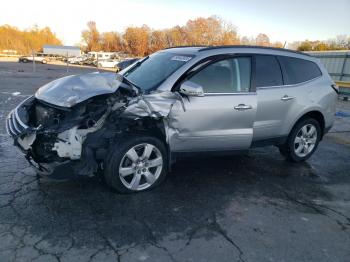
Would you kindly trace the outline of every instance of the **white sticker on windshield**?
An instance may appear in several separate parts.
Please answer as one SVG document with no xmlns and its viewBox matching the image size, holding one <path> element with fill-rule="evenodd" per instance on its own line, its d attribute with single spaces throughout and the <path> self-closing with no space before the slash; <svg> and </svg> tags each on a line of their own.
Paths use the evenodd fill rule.
<svg viewBox="0 0 350 262">
<path fill-rule="evenodd" d="M 176 61 L 181 61 L 185 62 L 189 61 L 192 57 L 186 56 L 174 56 L 170 59 Z"/>
</svg>

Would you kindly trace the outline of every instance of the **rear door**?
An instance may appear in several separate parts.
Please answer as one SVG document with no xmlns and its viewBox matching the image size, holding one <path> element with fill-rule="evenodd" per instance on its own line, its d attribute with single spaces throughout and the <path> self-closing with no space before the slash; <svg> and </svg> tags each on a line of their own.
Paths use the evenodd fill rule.
<svg viewBox="0 0 350 262">
<path fill-rule="evenodd" d="M 284 83 L 281 66 L 276 56 L 272 55 L 256 55 L 255 57 L 256 71 L 255 77 L 258 101 L 256 119 L 254 125 L 254 141 L 280 137 L 284 121 L 287 116 L 290 109 L 296 101 L 292 88 L 285 88 Z"/>
<path fill-rule="evenodd" d="M 313 92 L 312 87 L 320 84 L 316 81 L 310 82 L 321 77 L 322 73 L 318 67 L 314 62 L 299 58 L 287 56 L 255 55 L 256 67 L 256 84 L 258 99 L 258 106 L 256 120 L 254 124 L 254 141 L 272 138 L 286 137 L 290 131 L 291 126 L 296 120 L 300 113 L 313 102 L 314 97 L 318 97 Z"/>
<path fill-rule="evenodd" d="M 230 57 L 209 63 L 205 67 L 200 69 L 193 75 L 185 79 L 201 85 L 205 93 L 203 97 L 198 97 L 190 96 L 184 99 L 186 111 L 181 108 L 174 108 L 171 113 L 171 124 L 178 132 L 169 140 L 172 151 L 213 151 L 242 149 L 246 149 L 250 147 L 253 135 L 253 125 L 255 118 L 257 103 L 256 93 L 251 80 L 252 70 L 252 58 L 249 56 L 241 56 L 239 57 Z"/>
</svg>

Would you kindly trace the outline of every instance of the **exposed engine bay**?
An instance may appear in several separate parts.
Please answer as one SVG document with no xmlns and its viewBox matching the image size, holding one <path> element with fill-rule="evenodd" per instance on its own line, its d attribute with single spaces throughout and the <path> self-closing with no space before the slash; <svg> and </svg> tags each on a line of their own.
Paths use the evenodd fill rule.
<svg viewBox="0 0 350 262">
<path fill-rule="evenodd" d="M 167 119 L 172 108 L 176 104 L 184 109 L 182 98 L 179 94 L 170 92 L 157 93 L 145 96 L 136 88 L 129 84 L 123 83 L 123 79 L 112 73 L 104 73 L 98 74 L 94 73 L 80 76 L 72 76 L 56 80 L 39 89 L 35 95 L 25 100 L 9 114 L 6 125 L 9 134 L 14 138 L 14 142 L 25 154 L 28 161 L 41 173 L 49 175 L 60 166 L 64 166 L 68 163 L 74 162 L 74 174 L 91 176 L 103 167 L 103 162 L 110 147 L 131 133 L 142 132 L 146 130 L 167 141 L 171 128 Z"/>
</svg>

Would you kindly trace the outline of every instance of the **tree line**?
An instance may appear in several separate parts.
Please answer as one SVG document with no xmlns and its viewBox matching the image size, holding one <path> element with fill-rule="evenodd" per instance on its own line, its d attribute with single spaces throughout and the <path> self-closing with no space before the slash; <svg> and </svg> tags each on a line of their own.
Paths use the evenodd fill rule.
<svg viewBox="0 0 350 262">
<path fill-rule="evenodd" d="M 82 40 L 85 51 L 119 51 L 128 53 L 134 56 L 143 56 L 168 47 L 192 45 L 202 45 L 206 46 L 213 45 L 239 45 L 237 44 L 283 47 L 282 42 L 277 42 L 271 43 L 269 37 L 265 34 L 259 34 L 256 38 L 240 37 L 237 33 L 236 27 L 216 16 L 206 18 L 199 17 L 193 20 L 188 20 L 184 26 L 175 26 L 171 28 L 160 30 L 152 30 L 149 26 L 145 25 L 138 27 L 130 26 L 122 33 L 112 31 L 100 33 L 95 22 L 91 21 L 87 23 L 87 29 L 82 32 Z"/>
<path fill-rule="evenodd" d="M 332 39 L 330 39 L 326 41 L 318 41 L 320 40 L 312 41 L 307 40 L 300 42 L 296 42 L 295 45 L 297 50 L 300 51 L 319 51 L 340 50 L 349 50 L 350 48 L 350 36 L 344 35 L 338 35 L 338 36 Z"/>
<path fill-rule="evenodd" d="M 269 36 L 263 33 L 258 34 L 256 38 L 244 36 L 240 37 L 237 32 L 236 27 L 216 16 L 206 18 L 200 17 L 193 20 L 188 20 L 184 26 L 176 26 L 162 30 L 153 30 L 146 25 L 138 27 L 130 26 L 122 33 L 112 31 L 108 32 L 100 33 L 95 22 L 91 21 L 87 23 L 87 29 L 82 32 L 82 42 L 86 51 L 121 51 L 136 56 L 143 56 L 161 49 L 177 46 L 196 45 L 252 45 L 276 47 L 284 48 L 284 44 L 280 42 L 271 42 Z M 295 49 L 301 51 L 315 51 L 338 50 L 350 49 L 350 36 L 340 35 L 335 38 L 324 41 L 298 41 L 288 44 L 288 48 Z"/>
<path fill-rule="evenodd" d="M 51 30 L 49 27 L 39 28 L 35 26 L 27 30 L 19 30 L 18 28 L 8 25 L 0 26 L 0 53 L 4 52 L 4 50 L 13 50 L 17 51 L 17 54 L 30 54 L 33 50 L 37 52 L 42 50 L 43 45 L 48 44 L 52 44 L 61 45 L 61 42 Z"/>
<path fill-rule="evenodd" d="M 122 52 L 141 57 L 161 49 L 177 46 L 196 45 L 210 46 L 214 45 L 256 45 L 261 46 L 284 47 L 284 44 L 280 42 L 271 42 L 267 34 L 261 33 L 255 37 L 239 36 L 236 27 L 230 23 L 216 16 L 212 16 L 207 18 L 200 17 L 192 20 L 188 20 L 184 26 L 176 26 L 161 30 L 155 30 L 146 25 L 138 26 L 128 26 L 123 33 L 114 31 L 106 32 L 99 32 L 97 25 L 94 21 L 87 22 L 87 28 L 81 32 L 82 41 L 81 46 L 85 52 L 93 51 Z M 35 26 L 29 29 L 22 31 L 15 27 L 8 25 L 0 26 L 0 54 L 4 50 L 16 50 L 18 54 L 29 54 L 34 50 L 38 52 L 42 51 L 43 45 L 48 44 L 61 45 L 61 42 L 49 27 L 39 28 Z M 340 35 L 335 38 L 324 41 L 298 41 L 288 44 L 288 48 L 303 51 L 315 51 L 338 50 L 350 49 L 350 36 L 344 35 Z"/>
</svg>

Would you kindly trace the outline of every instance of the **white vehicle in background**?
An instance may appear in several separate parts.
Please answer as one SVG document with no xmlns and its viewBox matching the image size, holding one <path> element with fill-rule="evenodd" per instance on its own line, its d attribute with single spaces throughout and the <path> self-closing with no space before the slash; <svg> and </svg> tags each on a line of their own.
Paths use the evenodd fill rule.
<svg viewBox="0 0 350 262">
<path fill-rule="evenodd" d="M 45 54 L 38 53 L 33 56 L 23 56 L 19 57 L 18 61 L 19 63 L 23 62 L 21 63 L 33 62 L 33 59 L 36 63 L 37 62 L 44 64 L 47 64 L 48 59 L 43 55 Z"/>
<path fill-rule="evenodd" d="M 115 68 L 115 67 L 119 62 L 118 60 L 108 59 L 106 60 L 98 60 L 98 67 L 107 68 Z"/>
<path fill-rule="evenodd" d="M 81 64 L 88 58 L 85 56 L 76 56 L 78 57 L 73 57 L 68 59 L 68 63 L 73 64 Z"/>
</svg>

